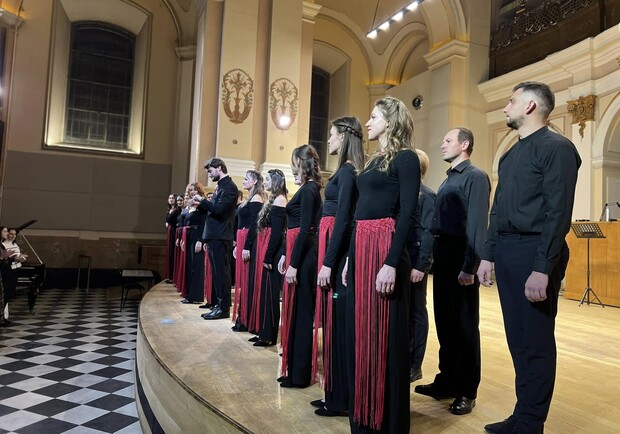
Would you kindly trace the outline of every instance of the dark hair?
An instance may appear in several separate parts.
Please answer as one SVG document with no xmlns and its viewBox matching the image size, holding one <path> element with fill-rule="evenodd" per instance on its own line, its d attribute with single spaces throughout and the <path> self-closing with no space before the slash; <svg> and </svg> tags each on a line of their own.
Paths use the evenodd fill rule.
<svg viewBox="0 0 620 434">
<path fill-rule="evenodd" d="M 316 182 L 320 188 L 322 185 L 322 179 L 321 174 L 318 154 L 314 147 L 308 144 L 304 144 L 294 149 L 291 156 L 291 162 L 293 166 L 296 166 L 294 159 L 299 159 L 299 165 L 298 169 L 301 176 L 302 184 L 303 184 L 311 180 Z"/>
<path fill-rule="evenodd" d="M 204 167 L 205 169 L 214 168 L 220 168 L 223 173 L 228 174 L 226 165 L 222 159 L 215 157 L 213 157 L 206 162 Z"/>
<path fill-rule="evenodd" d="M 457 127 L 458 132 L 457 139 L 459 143 L 464 143 L 462 142 L 468 141 L 469 143 L 468 147 L 466 150 L 467 154 L 470 155 L 472 154 L 474 145 L 474 136 L 471 130 L 468 129 L 464 127 Z"/>
<path fill-rule="evenodd" d="M 361 123 L 357 117 L 341 117 L 330 122 L 337 130 L 339 134 L 344 134 L 341 147 L 339 151 L 338 168 L 348 161 L 354 166 L 355 170 L 359 172 L 363 169 L 365 161 L 364 151 L 362 146 L 363 140 L 363 136 Z"/>
<path fill-rule="evenodd" d="M 271 169 L 267 172 L 271 179 L 271 188 L 269 197 L 259 212 L 257 228 L 260 230 L 270 225 L 269 215 L 274 202 L 277 197 L 281 195 L 286 197 L 288 192 L 286 187 L 286 183 L 284 173 L 279 169 Z"/>
<path fill-rule="evenodd" d="M 543 83 L 531 81 L 528 81 L 517 84 L 513 89 L 513 93 L 520 89 L 524 92 L 531 92 L 538 98 L 538 107 L 546 119 L 555 107 L 555 97 L 549 86 Z"/>
</svg>

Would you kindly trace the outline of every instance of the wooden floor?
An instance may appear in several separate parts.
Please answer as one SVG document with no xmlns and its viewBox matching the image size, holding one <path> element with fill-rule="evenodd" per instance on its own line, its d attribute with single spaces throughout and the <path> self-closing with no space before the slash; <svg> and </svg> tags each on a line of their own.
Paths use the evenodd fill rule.
<svg viewBox="0 0 620 434">
<path fill-rule="evenodd" d="M 160 284 L 149 291 L 142 303 L 140 311 L 140 326 L 153 352 L 169 372 L 188 389 L 249 431 L 260 433 L 289 432 L 326 433 L 344 433 L 349 431 L 347 418 L 321 418 L 314 415 L 308 401 L 322 397 L 322 392 L 317 385 L 301 390 L 279 388 L 277 382 L 279 358 L 275 346 L 267 349 L 254 347 L 246 340 L 251 336 L 246 333 L 232 333 L 229 320 L 203 321 L 197 306 L 179 304 L 180 297 L 170 285 Z M 578 302 L 560 299 L 556 333 L 558 348 L 558 371 L 555 394 L 545 432 L 553 434 L 588 433 L 620 433 L 620 411 L 617 406 L 620 401 L 620 309 L 594 305 L 578 307 Z M 413 393 L 413 385 L 431 382 L 436 372 L 438 347 L 433 322 L 431 288 L 428 299 L 431 324 L 427 354 L 423 365 L 424 379 L 412 385 L 411 404 L 411 432 L 418 434 L 443 433 L 481 433 L 485 424 L 503 419 L 511 414 L 514 403 L 514 374 L 506 343 L 496 288 L 481 288 L 482 382 L 479 389 L 477 405 L 473 413 L 465 416 L 455 416 L 447 411 L 448 401 L 438 401 Z"/>
</svg>

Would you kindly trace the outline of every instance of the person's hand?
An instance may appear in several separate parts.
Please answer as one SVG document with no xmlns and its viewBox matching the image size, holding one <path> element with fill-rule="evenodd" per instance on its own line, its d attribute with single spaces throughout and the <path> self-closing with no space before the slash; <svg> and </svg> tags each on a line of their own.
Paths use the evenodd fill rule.
<svg viewBox="0 0 620 434">
<path fill-rule="evenodd" d="M 347 286 L 348 274 L 348 256 L 345 261 L 345 266 L 344 264 L 343 270 L 341 276 L 342 284 L 345 286 Z"/>
<path fill-rule="evenodd" d="M 203 246 L 201 241 L 197 241 L 194 249 L 195 253 L 200 253 L 202 251 L 203 247 Z"/>
<path fill-rule="evenodd" d="M 482 260 L 478 268 L 477 273 L 478 278 L 480 282 L 483 286 L 489 287 L 494 284 L 492 277 L 493 263 L 486 260 Z"/>
<path fill-rule="evenodd" d="M 17 260 L 20 262 L 25 262 L 28 257 L 28 255 L 20 255 Z"/>
<path fill-rule="evenodd" d="M 208 247 L 207 242 L 204 242 L 203 245 L 203 249 L 205 253 L 208 251 Z"/>
<path fill-rule="evenodd" d="M 272 270 L 272 265 L 267 263 L 263 263 L 264 268 L 269 269 L 267 270 Z"/>
<path fill-rule="evenodd" d="M 192 200 L 195 205 L 196 205 L 200 204 L 203 199 L 203 197 L 197 194 L 192 197 Z"/>
<path fill-rule="evenodd" d="M 412 269 L 411 272 L 410 278 L 411 282 L 415 283 L 420 282 L 422 281 L 425 275 L 425 273 L 416 269 Z"/>
<path fill-rule="evenodd" d="M 235 248 L 234 247 L 232 251 L 233 257 L 236 261 L 237 257 L 237 249 Z"/>
<path fill-rule="evenodd" d="M 242 252 L 242 258 L 244 262 L 246 262 L 250 261 L 250 250 L 243 249 Z"/>
<path fill-rule="evenodd" d="M 184 244 L 183 240 L 181 240 L 180 245 L 181 250 L 184 251 L 185 251 L 185 242 Z"/>
<path fill-rule="evenodd" d="M 463 286 L 472 285 L 474 282 L 474 274 L 469 274 L 462 271 L 459 274 L 458 279 L 458 283 Z"/>
<path fill-rule="evenodd" d="M 528 301 L 533 302 L 537 302 L 544 301 L 547 297 L 548 275 L 540 272 L 532 271 L 525 284 L 525 296 Z"/>
<path fill-rule="evenodd" d="M 320 270 L 317 277 L 317 285 L 322 288 L 328 288 L 331 284 L 331 275 L 332 271 L 330 267 L 323 265 Z"/>
<path fill-rule="evenodd" d="M 178 239 L 175 240 L 175 244 L 178 248 L 180 244 L 180 240 Z"/>
<path fill-rule="evenodd" d="M 297 269 L 291 266 L 290 265 L 286 271 L 285 278 L 288 284 L 297 284 Z"/>
<path fill-rule="evenodd" d="M 394 292 L 396 274 L 396 270 L 394 267 L 384 264 L 377 274 L 376 281 L 376 290 L 382 295 L 389 295 Z"/>
<path fill-rule="evenodd" d="M 278 270 L 280 273 L 280 274 L 284 275 L 286 270 L 285 269 L 285 259 L 286 259 L 284 255 L 282 255 L 278 263 Z"/>
</svg>

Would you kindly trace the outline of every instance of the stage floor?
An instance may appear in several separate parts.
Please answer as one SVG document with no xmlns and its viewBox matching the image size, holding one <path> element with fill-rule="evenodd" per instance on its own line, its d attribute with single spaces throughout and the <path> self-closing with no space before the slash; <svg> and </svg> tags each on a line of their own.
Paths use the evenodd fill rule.
<svg viewBox="0 0 620 434">
<path fill-rule="evenodd" d="M 181 304 L 179 295 L 172 286 L 161 283 L 151 289 L 141 303 L 137 345 L 137 374 L 154 416 L 168 434 L 175 432 L 336 433 L 349 433 L 348 419 L 344 417 L 329 418 L 317 417 L 308 402 L 322 397 L 322 391 L 318 385 L 303 389 L 281 389 L 276 381 L 280 359 L 276 346 L 267 348 L 252 347 L 249 333 L 232 333 L 230 320 L 205 321 L 199 315 L 205 311 L 194 305 Z M 558 375 L 554 400 L 546 427 L 546 433 L 620 433 L 620 416 L 616 403 L 620 402 L 620 347 L 618 340 L 620 309 L 594 305 L 578 307 L 577 302 L 561 298 L 556 333 L 558 344 Z M 472 415 L 454 416 L 446 410 L 451 401 L 438 401 L 413 393 L 413 386 L 431 382 L 436 372 L 438 348 L 432 314 L 432 283 L 430 281 L 428 303 L 431 324 L 427 353 L 423 368 L 425 377 L 411 386 L 411 432 L 418 434 L 483 432 L 484 424 L 504 419 L 511 413 L 514 403 L 513 370 L 506 343 L 496 288 L 481 288 L 482 382 L 480 386 L 477 405 Z M 141 408 L 143 429 L 145 417 Z"/>
</svg>

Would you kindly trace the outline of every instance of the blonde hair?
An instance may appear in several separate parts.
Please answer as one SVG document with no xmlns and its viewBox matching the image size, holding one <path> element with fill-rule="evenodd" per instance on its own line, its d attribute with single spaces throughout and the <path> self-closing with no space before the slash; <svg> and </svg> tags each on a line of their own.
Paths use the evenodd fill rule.
<svg viewBox="0 0 620 434">
<path fill-rule="evenodd" d="M 409 111 L 403 102 L 398 99 L 387 96 L 377 101 L 375 105 L 381 112 L 387 123 L 385 135 L 386 139 L 383 149 L 369 160 L 366 167 L 377 158 L 384 157 L 379 167 L 379 170 L 386 172 L 389 168 L 391 162 L 399 151 L 408 149 L 415 150 L 413 135 L 414 127 L 413 120 Z"/>
<path fill-rule="evenodd" d="M 415 149 L 415 151 L 418 156 L 420 163 L 420 176 L 423 180 L 428 170 L 430 164 L 430 160 L 427 154 L 423 151 L 419 149 Z"/>
</svg>

